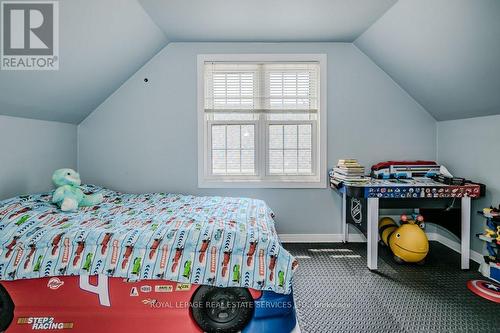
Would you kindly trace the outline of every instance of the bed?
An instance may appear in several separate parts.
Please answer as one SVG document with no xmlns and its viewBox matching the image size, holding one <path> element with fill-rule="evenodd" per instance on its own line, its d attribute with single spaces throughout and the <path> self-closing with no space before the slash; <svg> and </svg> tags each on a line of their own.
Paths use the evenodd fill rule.
<svg viewBox="0 0 500 333">
<path fill-rule="evenodd" d="M 78 212 L 68 213 L 61 212 L 51 201 L 51 193 L 21 196 L 0 202 L 0 280 L 16 280 L 56 276 L 104 274 L 111 277 L 120 277 L 132 280 L 157 279 L 221 287 L 242 287 L 287 294 L 291 292 L 291 281 L 298 262 L 281 245 L 276 232 L 272 211 L 264 201 L 246 198 L 214 197 L 199 197 L 187 195 L 161 193 L 141 194 L 126 194 L 91 185 L 81 187 L 87 193 L 102 193 L 105 201 L 94 207 L 80 208 Z"/>
</svg>

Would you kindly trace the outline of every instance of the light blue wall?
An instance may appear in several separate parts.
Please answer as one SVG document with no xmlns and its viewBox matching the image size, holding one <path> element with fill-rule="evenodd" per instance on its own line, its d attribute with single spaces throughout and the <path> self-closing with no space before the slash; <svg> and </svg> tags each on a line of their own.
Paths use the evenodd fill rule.
<svg viewBox="0 0 500 333">
<path fill-rule="evenodd" d="M 454 175 L 471 179 L 487 185 L 487 194 L 485 198 L 473 200 L 472 237 L 471 248 L 479 253 L 482 249 L 483 244 L 474 234 L 484 232 L 484 219 L 474 213 L 478 210 L 493 205 L 498 207 L 500 203 L 500 157 L 499 153 L 500 137 L 500 116 L 491 116 L 469 119 L 438 122 L 438 161 L 447 166 Z"/>
<path fill-rule="evenodd" d="M 341 233 L 339 196 L 329 189 L 197 189 L 197 88 L 196 55 L 206 53 L 326 53 L 328 58 L 328 163 L 331 167 L 341 157 L 355 157 L 368 166 L 378 161 L 388 159 L 436 159 L 436 124 L 432 117 L 351 43 L 171 43 L 141 69 L 79 125 L 79 170 L 85 183 L 93 183 L 128 192 L 141 192 L 162 191 L 214 195 L 245 196 L 265 199 L 277 214 L 277 227 L 279 233 Z M 142 82 L 145 77 L 150 78 L 148 83 Z"/>
<path fill-rule="evenodd" d="M 55 122 L 34 120 L 4 116 L 0 116 L 0 200 L 22 194 L 35 193 L 53 189 L 51 179 L 53 171 L 58 168 L 65 167 L 76 168 L 77 160 L 77 126 Z"/>
</svg>

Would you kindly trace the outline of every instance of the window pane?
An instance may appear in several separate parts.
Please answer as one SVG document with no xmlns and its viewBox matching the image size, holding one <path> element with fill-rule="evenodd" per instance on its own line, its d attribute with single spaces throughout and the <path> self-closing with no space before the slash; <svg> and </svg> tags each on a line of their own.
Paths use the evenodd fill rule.
<svg viewBox="0 0 500 333">
<path fill-rule="evenodd" d="M 226 172 L 226 151 L 224 150 L 212 150 L 212 170 L 213 174 L 225 174 Z"/>
<path fill-rule="evenodd" d="M 212 149 L 224 149 L 226 148 L 225 143 L 226 141 L 225 126 L 219 126 L 215 125 L 217 126 L 212 126 Z"/>
<path fill-rule="evenodd" d="M 269 153 L 269 170 L 270 174 L 282 174 L 283 172 L 283 150 L 270 150 Z"/>
<path fill-rule="evenodd" d="M 241 138 L 240 131 L 240 125 L 228 125 L 227 128 L 227 148 L 230 149 L 240 149 L 240 136 Z"/>
<path fill-rule="evenodd" d="M 283 125 L 270 125 L 269 128 L 269 148 L 272 149 L 283 149 Z"/>
<path fill-rule="evenodd" d="M 240 150 L 227 150 L 227 173 L 230 174 L 239 174 L 241 173 L 240 154 Z"/>
<path fill-rule="evenodd" d="M 253 150 L 242 150 L 241 153 L 241 170 L 242 174 L 253 174 L 255 169 L 254 161 L 255 155 L 255 151 Z"/>
<path fill-rule="evenodd" d="M 311 155 L 311 150 L 299 150 L 298 153 L 298 170 L 299 174 L 312 174 L 312 168 Z"/>
<path fill-rule="evenodd" d="M 297 174 L 298 169 L 297 168 L 297 151 L 296 149 L 294 150 L 285 150 L 284 153 L 284 173 L 287 174 Z"/>
<path fill-rule="evenodd" d="M 297 149 L 298 140 L 297 136 L 297 132 L 298 128 L 297 125 L 285 125 L 284 128 L 284 148 L 287 149 Z"/>
<path fill-rule="evenodd" d="M 298 148 L 301 149 L 312 149 L 312 127 L 309 123 L 304 125 L 299 125 L 298 128 Z"/>
<path fill-rule="evenodd" d="M 239 125 L 232 125 L 212 125 L 212 173 L 218 175 L 255 175 L 255 125 L 251 124 Z"/>
<path fill-rule="evenodd" d="M 269 160 L 269 174 L 294 175 L 310 175 L 313 173 L 312 166 L 312 124 L 286 124 L 282 125 L 269 125 L 269 146 L 268 150 Z"/>
<path fill-rule="evenodd" d="M 242 125 L 241 128 L 241 148 L 244 149 L 254 149 L 255 142 L 254 131 L 254 125 Z"/>
</svg>

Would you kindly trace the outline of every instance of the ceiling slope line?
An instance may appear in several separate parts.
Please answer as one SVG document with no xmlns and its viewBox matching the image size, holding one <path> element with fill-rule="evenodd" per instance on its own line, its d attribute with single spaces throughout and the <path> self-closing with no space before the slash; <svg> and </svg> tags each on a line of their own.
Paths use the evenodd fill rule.
<svg viewBox="0 0 500 333">
<path fill-rule="evenodd" d="M 385 16 L 386 16 L 388 12 L 390 12 L 399 1 L 400 0 L 397 0 L 384 12 L 375 20 L 352 41 L 352 42 L 357 48 L 357 41 L 378 22 Z"/>
<path fill-rule="evenodd" d="M 153 55 L 147 60 L 143 63 L 130 75 L 108 96 L 98 105 L 82 120 L 77 124 L 75 124 L 79 127 L 82 124 L 94 114 L 100 107 L 102 105 L 108 101 L 111 97 L 115 95 L 118 90 L 139 72 L 145 66 L 151 61 L 159 55 L 162 51 L 168 47 L 171 42 L 167 41 L 163 46 L 159 47 Z"/>
<path fill-rule="evenodd" d="M 169 42 L 173 42 L 173 40 L 170 40 L 170 39 L 167 34 L 158 24 L 144 7 L 141 1 L 137 0 L 136 0 L 139 5 L 139 6 L 153 24 L 157 27 L 159 31 L 161 31 L 164 37 L 166 42 L 164 46 L 162 47 L 165 47 Z"/>
<path fill-rule="evenodd" d="M 76 124 L 78 127 L 88 118 L 104 103 L 112 96 L 131 78 L 141 69 L 167 46 L 171 42 L 168 37 L 164 30 L 162 29 L 145 9 L 140 1 L 137 0 L 137 2 L 142 11 L 157 28 L 162 34 L 164 38 L 163 44 L 158 47 L 157 49 L 152 52 L 152 56 L 147 59 L 141 64 L 137 68 L 137 69 L 124 79 L 114 91 L 105 98 L 97 105 L 92 109 L 90 113 L 85 116 L 81 121 Z"/>
</svg>

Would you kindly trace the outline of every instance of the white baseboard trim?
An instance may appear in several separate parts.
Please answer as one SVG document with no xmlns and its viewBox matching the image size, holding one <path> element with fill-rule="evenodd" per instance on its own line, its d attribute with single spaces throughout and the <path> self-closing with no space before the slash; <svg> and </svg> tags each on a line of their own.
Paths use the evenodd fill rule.
<svg viewBox="0 0 500 333">
<path fill-rule="evenodd" d="M 458 253 L 461 253 L 461 245 L 458 241 L 450 239 L 451 238 L 446 237 L 439 233 L 427 233 L 427 236 L 430 241 L 436 241 L 442 244 Z M 484 260 L 483 255 L 471 249 L 470 252 L 470 259 L 480 264 L 485 261 Z"/>
<path fill-rule="evenodd" d="M 343 239 L 342 234 L 279 234 L 280 242 L 287 243 L 341 243 Z M 366 242 L 365 236 L 361 234 L 349 234 L 348 241 L 353 243 L 362 242 Z"/>
<path fill-rule="evenodd" d="M 280 240 L 284 243 L 341 243 L 343 238 L 341 234 L 279 234 Z M 460 243 L 444 236 L 438 233 L 427 233 L 427 236 L 430 241 L 436 241 L 459 253 L 461 252 L 461 248 Z M 348 241 L 353 243 L 366 242 L 366 237 L 362 234 L 349 234 Z M 480 264 L 484 261 L 482 254 L 472 250 L 470 252 L 470 259 Z"/>
</svg>

